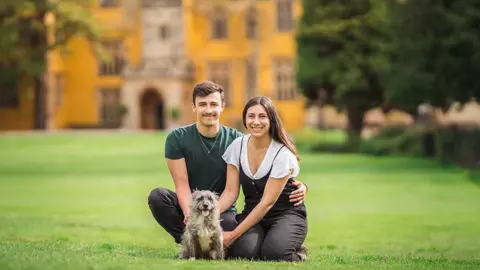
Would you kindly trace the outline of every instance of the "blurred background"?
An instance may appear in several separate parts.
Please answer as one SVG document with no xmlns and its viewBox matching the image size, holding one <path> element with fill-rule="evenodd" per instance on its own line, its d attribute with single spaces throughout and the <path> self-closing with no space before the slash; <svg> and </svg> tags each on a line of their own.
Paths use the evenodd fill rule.
<svg viewBox="0 0 480 270">
<path fill-rule="evenodd" d="M 213 80 L 226 88 L 226 107 L 221 123 L 242 129 L 241 111 L 248 98 L 257 95 L 266 95 L 274 100 L 285 126 L 302 147 L 331 151 L 360 151 L 377 154 L 396 153 L 447 157 L 470 167 L 478 167 L 480 158 L 480 134 L 477 127 L 480 123 L 480 108 L 475 98 L 479 97 L 480 41 L 478 34 L 480 6 L 470 0 L 445 3 L 438 1 L 380 1 L 218 0 L 121 0 L 75 1 L 19 0 L 0 4 L 0 88 L 0 131 L 56 131 L 90 129 L 167 131 L 195 120 L 191 108 L 191 93 L 194 85 L 203 80 Z M 336 131 L 334 140 L 321 141 L 326 135 L 325 130 Z"/>
<path fill-rule="evenodd" d="M 188 269 L 192 267 L 246 269 L 243 262 L 207 263 L 174 261 L 178 250 L 171 238 L 154 220 L 147 205 L 147 195 L 158 186 L 175 189 L 163 157 L 165 136 L 172 129 L 196 121 L 191 107 L 193 85 L 204 80 L 213 80 L 225 88 L 226 109 L 221 116 L 221 123 L 243 130 L 241 112 L 248 98 L 263 94 L 274 101 L 282 121 L 299 148 L 302 159 L 299 180 L 308 185 L 307 200 L 309 231 L 306 242 L 310 255 L 304 269 L 337 268 L 366 265 L 370 268 L 480 268 L 480 172 L 480 2 L 468 0 L 444 1 L 432 0 L 119 0 L 17 0 L 0 2 L 0 268 L 5 269 L 92 269 L 150 269 L 163 265 Z M 248 268 L 277 269 L 277 264 L 253 264 L 248 261 Z M 241 212 L 243 198 L 240 194 L 238 205 Z"/>
</svg>

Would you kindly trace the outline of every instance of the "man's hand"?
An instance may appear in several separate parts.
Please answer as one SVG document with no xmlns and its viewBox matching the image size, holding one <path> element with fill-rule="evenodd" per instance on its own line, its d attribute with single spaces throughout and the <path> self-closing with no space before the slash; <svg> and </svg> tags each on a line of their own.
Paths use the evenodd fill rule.
<svg viewBox="0 0 480 270">
<path fill-rule="evenodd" d="M 186 225 L 188 221 L 189 213 L 184 213 L 184 218 L 183 223 Z"/>
<path fill-rule="evenodd" d="M 290 198 L 290 202 L 293 202 L 295 206 L 297 206 L 304 202 L 307 190 L 306 185 L 305 185 L 301 182 L 297 180 L 294 180 L 294 182 L 292 184 L 298 188 L 292 192 L 289 197 Z"/>
</svg>

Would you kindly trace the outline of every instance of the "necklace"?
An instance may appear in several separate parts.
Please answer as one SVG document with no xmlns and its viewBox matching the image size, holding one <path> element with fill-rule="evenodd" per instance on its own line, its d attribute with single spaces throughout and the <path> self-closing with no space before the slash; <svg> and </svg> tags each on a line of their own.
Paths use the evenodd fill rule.
<svg viewBox="0 0 480 270">
<path fill-rule="evenodd" d="M 217 136 L 215 138 L 215 139 L 214 143 L 210 149 L 209 151 L 205 144 L 199 131 L 197 130 L 198 135 L 202 144 L 202 145 L 206 151 L 209 156 L 211 152 L 215 146 L 218 138 L 219 137 L 217 133 Z"/>
</svg>

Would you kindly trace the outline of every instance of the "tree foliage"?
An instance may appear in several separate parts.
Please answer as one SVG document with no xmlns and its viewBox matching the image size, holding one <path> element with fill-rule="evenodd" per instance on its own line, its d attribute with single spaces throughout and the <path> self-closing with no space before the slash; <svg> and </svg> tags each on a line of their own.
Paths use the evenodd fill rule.
<svg viewBox="0 0 480 270">
<path fill-rule="evenodd" d="M 73 36 L 83 36 L 93 45 L 94 53 L 101 53 L 102 48 L 99 42 L 101 33 L 97 23 L 89 9 L 90 1 L 86 0 L 17 0 L 13 1 L 0 1 L 0 52 L 0 81 L 3 87 L 2 91 L 18 91 L 18 80 L 32 77 L 35 101 L 35 119 L 36 127 L 45 128 L 45 85 L 43 81 L 43 76 L 47 67 L 47 53 L 53 49 L 63 47 Z"/>
<path fill-rule="evenodd" d="M 300 21 L 298 36 L 298 65 L 297 80 L 304 95 L 310 99 L 317 99 L 318 88 L 326 88 L 337 106 L 346 108 L 349 120 L 349 130 L 357 132 L 361 129 L 361 120 L 365 111 L 383 102 L 416 116 L 418 107 L 423 103 L 446 109 L 454 102 L 464 103 L 474 98 L 480 100 L 480 56 L 480 36 L 478 30 L 480 23 L 480 2 L 471 0 L 442 1 L 434 0 L 415 1 L 409 0 L 366 0 L 350 1 L 304 0 L 304 13 Z"/>
<path fill-rule="evenodd" d="M 463 103 L 474 97 L 480 100 L 480 79 L 476 79 L 480 71 L 480 36 L 478 30 L 480 23 L 480 2 L 469 0 L 443 1 L 432 0 L 416 1 L 407 1 L 389 0 L 389 26 L 391 38 L 387 51 L 388 59 L 391 64 L 384 78 L 385 91 L 385 98 L 405 111 L 415 114 L 419 104 L 427 102 L 436 107 L 447 109 L 453 100 Z"/>
<path fill-rule="evenodd" d="M 47 52 L 51 50 L 65 45 L 72 37 L 81 35 L 91 41 L 94 46 L 98 44 L 100 33 L 99 25 L 94 18 L 89 9 L 89 0 L 79 1 L 72 0 L 68 1 L 28 0 L 17 0 L 15 1 L 6 1 L 0 4 L 0 34 L 2 38 L 0 41 L 0 62 L 19 63 L 21 70 L 31 74 L 35 74 L 42 73 L 45 68 L 45 57 Z M 47 36 L 51 34 L 55 35 L 51 43 L 47 41 Z M 97 49 L 102 47 L 94 47 Z"/>
<path fill-rule="evenodd" d="M 332 97 L 337 107 L 346 109 L 349 121 L 349 135 L 359 135 L 362 127 L 363 116 L 366 111 L 379 105 L 383 99 L 383 90 L 379 75 L 381 70 L 385 70 L 386 60 L 383 53 L 383 49 L 387 35 L 384 28 L 385 23 L 385 6 L 384 1 L 364 0 L 351 1 L 347 0 L 332 1 L 328 0 L 303 0 L 304 13 L 300 21 L 297 37 L 298 49 L 298 65 L 297 79 L 300 87 L 307 98 L 315 99 L 318 88 L 325 88 Z"/>
</svg>

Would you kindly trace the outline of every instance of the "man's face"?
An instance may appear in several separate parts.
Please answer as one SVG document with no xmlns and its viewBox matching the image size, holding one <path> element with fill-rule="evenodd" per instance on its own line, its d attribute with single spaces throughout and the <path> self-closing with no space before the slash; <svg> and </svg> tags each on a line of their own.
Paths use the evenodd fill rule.
<svg viewBox="0 0 480 270">
<path fill-rule="evenodd" d="M 218 124 L 220 115 L 224 109 L 224 105 L 222 102 L 220 93 L 215 92 L 205 97 L 196 96 L 195 100 L 195 104 L 193 106 L 193 110 L 197 115 L 197 121 L 201 124 L 205 126 L 213 126 Z"/>
</svg>

